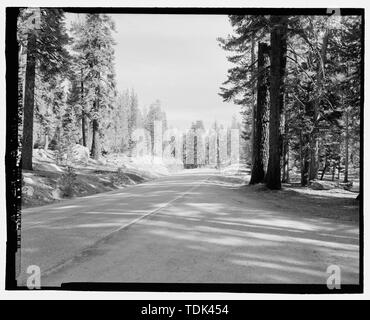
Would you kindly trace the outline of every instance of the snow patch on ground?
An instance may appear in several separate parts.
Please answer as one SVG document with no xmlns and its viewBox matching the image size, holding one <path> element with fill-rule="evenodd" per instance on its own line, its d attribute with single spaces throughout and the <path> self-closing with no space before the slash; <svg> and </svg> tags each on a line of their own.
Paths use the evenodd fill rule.
<svg viewBox="0 0 370 320">
<path fill-rule="evenodd" d="M 311 189 L 307 187 L 286 187 L 285 190 L 291 190 L 301 194 L 317 196 L 318 197 L 330 197 L 337 198 L 354 199 L 356 198 L 358 194 L 350 191 L 345 190 L 341 188 L 336 188 L 328 190 L 317 190 Z"/>
<path fill-rule="evenodd" d="M 75 163 L 80 163 L 87 164 L 89 160 L 89 150 L 88 148 L 78 144 L 76 144 L 70 148 L 70 153 L 71 161 Z"/>
<path fill-rule="evenodd" d="M 302 187 L 297 184 L 283 184 L 281 190 L 270 190 L 263 183 L 254 185 L 249 185 L 250 176 L 249 173 L 230 173 L 230 168 L 225 168 L 225 170 L 220 170 L 220 174 L 211 178 L 208 183 L 231 188 L 235 190 L 235 201 L 248 207 L 248 203 L 247 198 L 252 196 L 252 198 L 264 205 L 269 205 L 275 210 L 285 212 L 290 212 L 300 216 L 314 219 L 319 217 L 354 223 L 359 222 L 359 201 L 355 200 L 358 194 L 355 192 L 348 191 L 341 188 L 337 188 L 329 190 L 314 190 L 308 187 Z"/>
<path fill-rule="evenodd" d="M 36 149 L 33 150 L 33 171 L 29 171 L 23 170 L 22 206 L 37 206 L 63 199 L 61 191 L 61 176 L 67 172 L 67 167 L 72 167 L 77 175 L 73 188 L 75 196 L 84 196 L 114 190 L 118 188 L 123 188 L 128 185 L 132 185 L 160 177 L 182 169 L 182 163 L 175 159 L 164 159 L 157 157 L 148 156 L 139 158 L 130 158 L 123 154 L 113 154 L 102 156 L 99 160 L 91 159 L 87 148 L 77 144 L 69 148 L 69 151 L 63 155 L 63 159 L 57 160 L 57 152 L 52 150 Z"/>
<path fill-rule="evenodd" d="M 47 161 L 54 162 L 55 160 L 55 152 L 51 150 L 38 149 L 34 149 L 33 152 L 33 160 L 43 161 Z"/>
<path fill-rule="evenodd" d="M 174 158 L 163 158 L 151 156 L 135 157 L 128 157 L 123 154 L 113 154 L 105 157 L 106 164 L 111 165 L 125 169 L 129 171 L 138 173 L 142 172 L 150 175 L 154 178 L 169 174 L 175 171 L 182 170 L 183 166 L 182 162 Z"/>
<path fill-rule="evenodd" d="M 51 171 L 64 172 L 62 168 L 56 164 L 54 163 L 41 162 L 39 163 L 35 163 L 33 167 L 34 167 L 34 170 L 39 171 Z"/>
</svg>

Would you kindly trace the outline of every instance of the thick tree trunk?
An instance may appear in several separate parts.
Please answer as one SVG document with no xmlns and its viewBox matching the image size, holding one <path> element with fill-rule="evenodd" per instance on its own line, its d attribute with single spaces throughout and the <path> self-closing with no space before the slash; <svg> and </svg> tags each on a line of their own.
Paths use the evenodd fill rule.
<svg viewBox="0 0 370 320">
<path fill-rule="evenodd" d="M 282 166 L 283 171 L 282 176 L 282 182 L 287 183 L 289 182 L 289 148 L 288 129 L 288 122 L 289 116 L 287 112 L 284 112 L 284 128 L 283 143 Z"/>
<path fill-rule="evenodd" d="M 99 124 L 97 119 L 93 119 L 92 124 L 92 141 L 91 152 L 91 156 L 93 159 L 98 160 L 100 156 L 100 149 L 99 128 Z"/>
<path fill-rule="evenodd" d="M 258 66 L 257 89 L 257 100 L 255 120 L 255 129 L 253 143 L 252 166 L 250 184 L 255 184 L 263 182 L 265 177 L 264 164 L 265 149 L 267 114 L 266 115 L 267 105 L 267 85 L 266 62 L 266 56 L 268 53 L 268 47 L 266 43 L 259 43 L 258 48 Z"/>
<path fill-rule="evenodd" d="M 302 186 L 306 186 L 308 185 L 308 181 L 309 161 L 309 154 L 307 146 L 307 138 L 305 138 L 301 130 L 300 135 L 300 156 L 301 164 L 300 162 L 301 180 L 301 184 Z"/>
<path fill-rule="evenodd" d="M 338 164 L 337 169 L 338 167 L 338 172 L 337 179 L 340 180 L 340 176 L 341 164 L 341 159 L 339 156 Z"/>
<path fill-rule="evenodd" d="M 250 140 L 250 147 L 251 159 L 252 166 L 253 168 L 254 155 L 255 151 L 254 146 L 255 137 L 256 123 L 256 114 L 255 93 L 255 87 L 253 83 L 252 88 L 252 105 L 251 109 L 252 109 L 251 115 L 252 119 L 252 124 Z M 255 60 L 255 41 L 253 36 L 252 35 L 251 44 L 251 74 L 253 75 L 255 72 L 255 64 L 254 66 Z M 248 162 L 248 157 L 246 159 Z M 249 128 L 245 128 L 247 129 L 246 132 Z"/>
<path fill-rule="evenodd" d="M 93 159 L 98 160 L 100 156 L 101 152 L 100 145 L 100 138 L 99 123 L 96 114 L 100 112 L 100 89 L 99 84 L 95 89 L 95 100 L 93 106 L 93 111 L 94 115 L 92 123 L 92 140 L 91 155 Z M 100 80 L 100 74 L 98 71 L 97 75 L 97 79 Z"/>
<path fill-rule="evenodd" d="M 22 160 L 22 168 L 28 170 L 32 170 L 33 137 L 34 106 L 35 75 L 36 63 L 35 51 L 36 49 L 36 35 L 33 33 L 29 33 L 28 37 L 27 52 L 27 61 L 25 79 L 25 92 L 24 96 L 23 125 L 22 152 L 21 156 Z"/>
<path fill-rule="evenodd" d="M 86 122 L 85 113 L 86 112 L 82 111 L 82 117 L 81 121 L 82 123 L 81 122 L 82 128 L 82 142 L 83 146 L 87 147 L 86 131 Z"/>
<path fill-rule="evenodd" d="M 325 160 L 325 164 L 323 169 L 322 172 L 320 179 L 321 180 L 323 180 L 323 178 L 325 175 L 325 173 L 328 167 L 328 162 L 326 158 Z"/>
<path fill-rule="evenodd" d="M 83 73 L 83 69 L 81 69 L 81 98 L 82 114 L 81 118 L 82 136 L 82 142 L 83 146 L 87 147 L 86 130 L 86 120 L 85 109 L 84 92 L 84 88 Z"/>
<path fill-rule="evenodd" d="M 303 186 L 307 186 L 309 181 L 309 177 L 308 173 L 309 169 L 309 154 L 308 152 L 304 152 L 302 161 L 301 178 L 301 185 Z"/>
<path fill-rule="evenodd" d="M 280 164 L 281 144 L 280 119 L 284 101 L 284 79 L 286 60 L 286 38 L 287 18 L 284 16 L 272 16 L 271 21 L 273 25 L 271 32 L 271 48 L 270 59 L 271 63 L 270 72 L 270 103 L 269 126 L 269 157 L 266 178 L 266 186 L 270 189 L 281 189 L 281 179 Z"/>
</svg>

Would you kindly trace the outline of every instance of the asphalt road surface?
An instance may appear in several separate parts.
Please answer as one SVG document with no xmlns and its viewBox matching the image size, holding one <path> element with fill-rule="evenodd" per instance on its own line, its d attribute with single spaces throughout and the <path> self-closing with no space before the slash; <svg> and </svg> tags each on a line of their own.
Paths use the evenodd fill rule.
<svg viewBox="0 0 370 320">
<path fill-rule="evenodd" d="M 212 170 L 188 170 L 184 172 L 138 185 L 102 194 L 65 201 L 56 204 L 22 210 L 21 262 L 19 268 L 18 285 L 26 285 L 28 265 L 38 265 L 41 270 L 41 287 L 58 286 L 64 282 L 139 282 L 184 283 L 327 283 L 327 266 L 335 264 L 341 268 L 342 283 L 358 283 L 359 256 L 358 227 L 353 223 L 314 217 L 293 209 L 281 208 L 260 198 L 254 193 L 248 194 L 240 186 L 240 180 L 225 177 Z"/>
</svg>

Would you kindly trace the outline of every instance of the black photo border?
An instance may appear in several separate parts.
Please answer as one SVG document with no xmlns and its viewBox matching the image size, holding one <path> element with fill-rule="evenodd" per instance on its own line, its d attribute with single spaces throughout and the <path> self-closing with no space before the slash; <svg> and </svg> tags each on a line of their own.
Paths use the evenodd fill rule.
<svg viewBox="0 0 370 320">
<path fill-rule="evenodd" d="M 41 290 L 96 291 L 179 292 L 218 292 L 241 293 L 274 293 L 287 294 L 291 293 L 304 294 L 314 293 L 323 294 L 363 293 L 364 269 L 364 217 L 363 206 L 364 190 L 363 186 L 364 124 L 364 60 L 365 40 L 364 29 L 365 21 L 364 8 L 338 8 L 340 15 L 356 15 L 362 17 L 361 84 L 360 157 L 360 205 L 359 232 L 360 248 L 359 285 L 341 285 L 341 289 L 329 290 L 325 284 L 267 284 L 229 283 L 66 283 L 58 287 L 42 287 Z M 5 50 L 6 64 L 6 149 L 5 158 L 6 180 L 7 239 L 6 252 L 6 273 L 5 290 L 28 290 L 28 287 L 18 287 L 16 281 L 16 274 L 17 268 L 16 257 L 20 250 L 21 196 L 21 167 L 17 165 L 18 133 L 18 71 L 18 58 L 17 29 L 17 19 L 20 7 L 6 7 L 6 33 L 5 40 L 6 46 Z M 152 7 L 58 7 L 66 12 L 75 13 L 137 14 L 225 15 L 333 15 L 336 9 L 318 8 L 216 8 Z"/>
</svg>

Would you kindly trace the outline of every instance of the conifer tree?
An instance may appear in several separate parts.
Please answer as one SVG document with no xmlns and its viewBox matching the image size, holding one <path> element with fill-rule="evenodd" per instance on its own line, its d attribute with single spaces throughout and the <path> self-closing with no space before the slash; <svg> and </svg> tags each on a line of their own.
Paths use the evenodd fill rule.
<svg viewBox="0 0 370 320">
<path fill-rule="evenodd" d="M 18 24 L 18 38 L 21 44 L 26 50 L 26 63 L 24 81 L 23 113 L 22 144 L 22 168 L 32 170 L 32 155 L 34 143 L 33 139 L 35 100 L 35 95 L 36 73 L 39 73 L 43 82 L 48 82 L 59 73 L 65 72 L 67 68 L 67 63 L 69 55 L 65 47 L 69 39 L 66 33 L 64 23 L 64 15 L 62 10 L 58 9 L 32 8 L 34 9 L 22 9 L 20 13 Z"/>
</svg>

